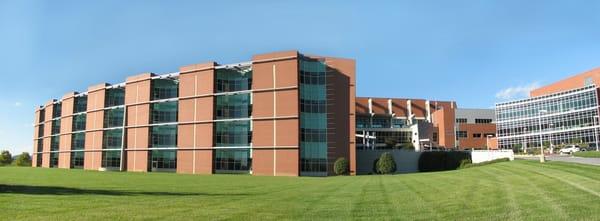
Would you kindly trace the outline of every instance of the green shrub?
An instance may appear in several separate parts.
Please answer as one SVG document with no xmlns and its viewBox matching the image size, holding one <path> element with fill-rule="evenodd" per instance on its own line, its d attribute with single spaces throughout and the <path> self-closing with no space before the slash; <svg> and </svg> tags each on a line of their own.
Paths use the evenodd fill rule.
<svg viewBox="0 0 600 221">
<path fill-rule="evenodd" d="M 459 167 L 460 168 L 467 168 L 471 166 L 472 164 L 472 163 L 471 159 L 464 159 L 462 160 L 461 161 Z"/>
<path fill-rule="evenodd" d="M 433 151 L 431 152 L 425 152 L 421 153 L 419 160 L 419 171 L 426 172 L 452 170 L 456 169 L 460 167 L 462 161 L 466 159 L 470 160 L 471 156 L 469 152 L 463 151 Z"/>
<path fill-rule="evenodd" d="M 12 156 L 9 151 L 5 151 L 7 150 L 0 152 L 0 166 L 9 165 L 12 163 Z"/>
<path fill-rule="evenodd" d="M 391 153 L 387 152 L 384 152 L 379 159 L 376 164 L 377 168 L 377 173 L 382 174 L 390 174 L 395 172 L 396 170 L 396 164 L 393 157 Z"/>
<path fill-rule="evenodd" d="M 335 174 L 340 175 L 347 175 L 349 171 L 349 163 L 347 159 L 342 157 L 343 158 L 338 158 L 334 163 L 334 170 Z"/>
<path fill-rule="evenodd" d="M 28 152 L 24 152 L 16 158 L 14 164 L 17 166 L 31 166 L 31 158 Z"/>
</svg>

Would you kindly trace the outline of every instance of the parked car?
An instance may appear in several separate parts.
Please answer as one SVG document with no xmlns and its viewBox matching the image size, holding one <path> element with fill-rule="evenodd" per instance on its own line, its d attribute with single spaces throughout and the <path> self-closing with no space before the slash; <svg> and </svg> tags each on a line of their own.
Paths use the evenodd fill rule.
<svg viewBox="0 0 600 221">
<path fill-rule="evenodd" d="M 565 148 L 561 149 L 560 152 L 562 154 L 571 154 L 575 152 L 579 152 L 580 151 L 580 147 L 577 145 L 570 145 Z"/>
</svg>

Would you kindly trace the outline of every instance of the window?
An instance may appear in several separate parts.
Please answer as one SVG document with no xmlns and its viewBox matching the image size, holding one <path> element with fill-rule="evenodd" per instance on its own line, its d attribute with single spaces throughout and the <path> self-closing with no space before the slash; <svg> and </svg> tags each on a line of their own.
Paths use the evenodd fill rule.
<svg viewBox="0 0 600 221">
<path fill-rule="evenodd" d="M 485 133 L 484 135 L 485 137 L 492 136 L 490 137 L 495 137 L 495 133 Z"/>
<path fill-rule="evenodd" d="M 218 147 L 225 147 L 246 146 L 250 146 L 252 133 L 250 130 L 250 120 L 245 120 L 243 121 L 225 121 L 215 122 L 214 145 Z"/>
<path fill-rule="evenodd" d="M 37 143 L 37 152 L 43 152 L 43 138 L 38 138 Z"/>
<path fill-rule="evenodd" d="M 432 141 L 434 142 L 438 142 L 438 133 L 437 132 L 433 132 L 432 137 Z"/>
<path fill-rule="evenodd" d="M 110 88 L 112 89 L 107 89 L 105 93 L 105 107 L 109 107 L 123 105 L 124 103 L 125 89 L 123 88 Z"/>
<path fill-rule="evenodd" d="M 122 145 L 122 129 L 113 129 L 111 130 L 105 130 L 103 134 L 103 149 L 121 149 Z"/>
<path fill-rule="evenodd" d="M 53 120 L 55 118 L 61 117 L 62 104 L 60 103 L 56 103 L 54 104 L 53 105 L 53 111 L 52 116 Z"/>
<path fill-rule="evenodd" d="M 60 133 L 61 121 L 60 119 L 54 119 L 56 120 L 52 120 L 51 134 L 53 135 L 58 134 Z"/>
<path fill-rule="evenodd" d="M 151 83 L 152 85 L 152 100 L 156 100 L 172 98 L 178 97 L 178 82 L 177 80 L 167 79 L 153 79 Z"/>
<path fill-rule="evenodd" d="M 152 103 L 151 106 L 151 123 L 155 124 L 158 123 L 162 123 L 177 122 L 178 106 L 178 102 L 176 101 L 171 102 Z"/>
<path fill-rule="evenodd" d="M 121 156 L 120 150 L 112 150 L 110 151 L 102 151 L 102 160 L 101 164 L 103 168 L 120 168 L 120 164 Z"/>
<path fill-rule="evenodd" d="M 357 116 L 356 119 L 356 128 L 369 128 L 370 126 L 370 118 L 368 117 Z"/>
<path fill-rule="evenodd" d="M 215 96 L 215 119 L 226 119 L 243 118 L 247 118 L 251 116 L 251 106 L 250 99 L 251 94 L 247 93 L 242 94 L 228 95 Z"/>
<path fill-rule="evenodd" d="M 475 123 L 480 124 L 488 124 L 492 122 L 492 119 L 475 119 Z"/>
<path fill-rule="evenodd" d="M 177 167 L 177 150 L 152 150 L 150 151 L 149 152 L 149 158 L 148 156 L 149 161 L 148 163 L 149 171 L 166 170 L 175 170 Z"/>
<path fill-rule="evenodd" d="M 467 138 L 467 132 L 465 131 L 457 131 L 456 134 L 457 132 L 456 136 L 459 138 Z"/>
<path fill-rule="evenodd" d="M 164 126 L 155 126 L 151 127 L 150 132 L 150 140 L 151 138 L 150 146 L 153 147 L 176 147 L 177 145 L 177 125 L 166 125 Z"/>
<path fill-rule="evenodd" d="M 40 124 L 38 127 L 38 137 L 40 137 L 40 138 L 44 136 L 44 128 L 45 124 Z"/>
<path fill-rule="evenodd" d="M 86 114 L 84 114 L 74 115 L 73 120 L 72 131 L 82 131 L 86 129 Z"/>
<path fill-rule="evenodd" d="M 80 169 L 83 168 L 84 164 L 84 152 L 82 151 L 73 151 L 75 152 L 71 152 L 71 157 L 70 168 Z"/>
<path fill-rule="evenodd" d="M 36 156 L 36 167 L 42 167 L 43 154 L 41 153 L 37 153 Z"/>
<path fill-rule="evenodd" d="M 373 117 L 372 122 L 372 128 L 390 128 L 390 118 L 384 117 Z"/>
<path fill-rule="evenodd" d="M 326 142 L 327 138 L 326 129 L 315 129 L 301 128 L 301 141 L 306 142 Z"/>
<path fill-rule="evenodd" d="M 85 133 L 83 132 L 79 132 L 81 133 L 74 133 L 72 134 L 71 147 L 72 150 L 83 150 L 85 145 Z"/>
<path fill-rule="evenodd" d="M 228 92 L 248 90 L 251 89 L 252 79 L 252 71 L 248 66 L 247 68 L 233 69 L 225 69 L 227 68 L 219 69 L 215 70 L 215 92 L 219 93 L 222 92 Z"/>
<path fill-rule="evenodd" d="M 407 123 L 406 119 L 392 118 L 392 127 L 395 128 L 402 128 L 406 126 L 407 124 Z"/>
<path fill-rule="evenodd" d="M 59 149 L 59 143 L 60 137 L 58 136 L 52 136 L 51 138 L 51 142 L 50 151 L 58 151 Z"/>
<path fill-rule="evenodd" d="M 88 95 L 84 96 L 75 97 L 74 102 L 74 107 L 73 113 L 77 113 L 84 112 L 87 110 L 87 96 Z"/>
<path fill-rule="evenodd" d="M 465 118 L 456 118 L 456 123 L 467 123 L 467 119 Z"/>
<path fill-rule="evenodd" d="M 41 109 L 39 113 L 39 117 L 38 122 L 41 123 L 45 121 L 45 110 L 43 109 Z"/>
<path fill-rule="evenodd" d="M 51 168 L 55 168 L 58 167 L 58 161 L 59 153 L 57 152 L 51 152 L 50 155 L 50 166 Z"/>
<path fill-rule="evenodd" d="M 473 136 L 473 138 L 481 138 L 481 133 L 474 133 Z"/>
<path fill-rule="evenodd" d="M 123 125 L 124 108 L 120 107 L 122 108 L 109 109 L 104 111 L 104 128 L 122 127 Z"/>
<path fill-rule="evenodd" d="M 248 173 L 251 168 L 251 164 L 250 149 L 218 149 L 214 151 L 214 167 L 216 173 Z"/>
<path fill-rule="evenodd" d="M 300 104 L 301 112 L 314 113 L 327 113 L 326 106 L 326 100 L 314 100 L 300 99 Z"/>
</svg>

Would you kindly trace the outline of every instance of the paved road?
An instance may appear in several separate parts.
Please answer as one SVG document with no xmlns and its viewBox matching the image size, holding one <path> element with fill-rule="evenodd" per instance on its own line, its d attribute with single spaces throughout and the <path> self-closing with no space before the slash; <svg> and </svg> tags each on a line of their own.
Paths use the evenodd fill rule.
<svg viewBox="0 0 600 221">
<path fill-rule="evenodd" d="M 555 155 L 557 154 L 553 155 L 546 156 L 546 160 L 553 161 L 558 161 L 569 162 L 587 164 L 600 166 L 600 158 L 590 158 L 576 157 L 568 155 Z M 539 160 L 539 156 L 515 156 L 515 158 L 533 160 Z"/>
</svg>

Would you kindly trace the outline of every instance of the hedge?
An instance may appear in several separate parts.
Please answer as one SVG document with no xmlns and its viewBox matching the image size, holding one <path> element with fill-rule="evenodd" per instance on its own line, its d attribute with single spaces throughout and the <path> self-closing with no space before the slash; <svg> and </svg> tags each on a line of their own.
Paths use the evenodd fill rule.
<svg viewBox="0 0 600 221">
<path fill-rule="evenodd" d="M 471 160 L 471 154 L 466 151 L 433 151 L 431 152 L 424 152 L 420 155 L 418 168 L 420 172 L 430 172 L 437 171 L 454 170 L 460 167 L 462 160 Z"/>
</svg>

